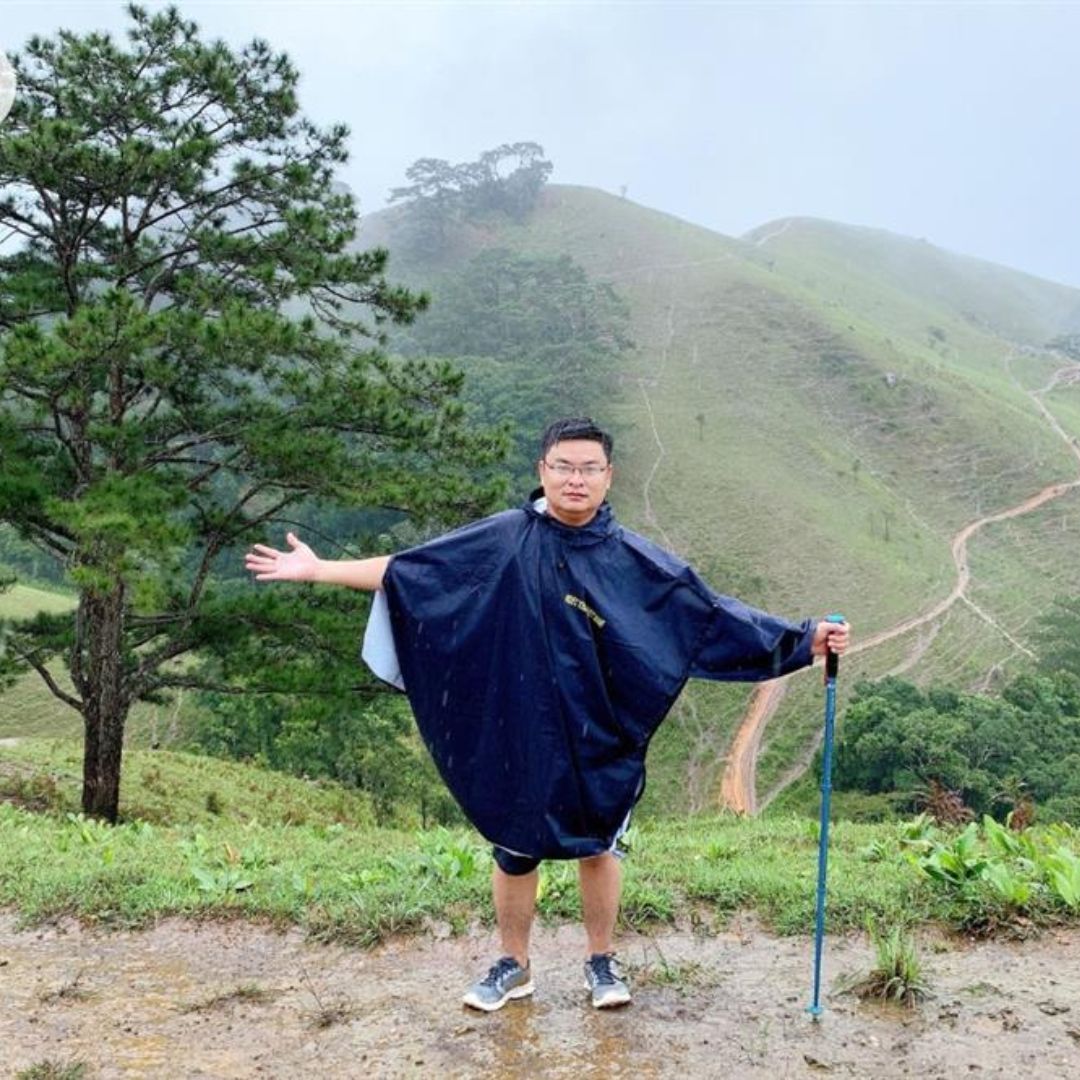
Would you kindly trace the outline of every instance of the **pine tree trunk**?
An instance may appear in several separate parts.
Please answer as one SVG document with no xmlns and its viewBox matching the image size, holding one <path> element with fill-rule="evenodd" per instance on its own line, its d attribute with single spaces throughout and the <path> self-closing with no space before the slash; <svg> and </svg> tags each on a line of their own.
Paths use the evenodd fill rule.
<svg viewBox="0 0 1080 1080">
<path fill-rule="evenodd" d="M 85 593 L 80 602 L 80 615 L 86 634 L 84 668 L 86 691 L 84 698 L 85 742 L 83 776 L 82 808 L 85 814 L 115 823 L 118 815 L 123 735 L 129 704 L 124 681 L 122 646 L 124 611 L 124 586 L 120 585 L 109 593 Z"/>
</svg>

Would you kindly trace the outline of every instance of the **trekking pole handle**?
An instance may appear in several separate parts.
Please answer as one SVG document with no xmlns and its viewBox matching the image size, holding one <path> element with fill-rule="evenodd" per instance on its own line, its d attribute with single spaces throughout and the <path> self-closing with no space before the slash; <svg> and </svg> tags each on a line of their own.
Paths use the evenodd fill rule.
<svg viewBox="0 0 1080 1080">
<path fill-rule="evenodd" d="M 827 648 L 826 655 L 825 675 L 826 679 L 835 679 L 838 674 L 839 655 Z M 842 614 L 831 614 L 825 617 L 825 622 L 842 624 L 847 621 Z"/>
</svg>

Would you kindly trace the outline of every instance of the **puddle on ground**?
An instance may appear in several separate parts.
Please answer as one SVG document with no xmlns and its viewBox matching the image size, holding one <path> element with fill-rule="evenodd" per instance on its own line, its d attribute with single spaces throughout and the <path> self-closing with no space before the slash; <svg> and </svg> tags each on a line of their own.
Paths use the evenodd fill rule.
<svg viewBox="0 0 1080 1080">
<path fill-rule="evenodd" d="M 306 943 L 298 930 L 281 934 L 249 924 L 166 921 L 147 931 L 110 933 L 71 922 L 20 932 L 12 915 L 0 919 L 0 1074 L 7 1076 L 44 1060 L 85 1063 L 87 1078 L 418 1077 L 664 1078 L 677 1076 L 771 1078 L 831 1075 L 857 1077 L 1080 1076 L 1080 931 L 1058 931 L 1025 943 L 971 943 L 928 935 L 921 945 L 933 997 L 912 1011 L 863 1005 L 844 995 L 830 997 L 821 1021 L 805 1015 L 812 975 L 810 940 L 772 937 L 745 916 L 714 938 L 673 931 L 620 938 L 620 956 L 634 974 L 634 1003 L 624 1010 L 593 1011 L 583 988 L 581 930 L 572 926 L 537 931 L 533 948 L 536 996 L 489 1015 L 462 1009 L 459 996 L 498 953 L 495 934 L 483 930 L 458 938 L 397 940 L 370 952 Z M 827 940 L 825 984 L 868 968 L 872 955 L 864 939 Z"/>
</svg>

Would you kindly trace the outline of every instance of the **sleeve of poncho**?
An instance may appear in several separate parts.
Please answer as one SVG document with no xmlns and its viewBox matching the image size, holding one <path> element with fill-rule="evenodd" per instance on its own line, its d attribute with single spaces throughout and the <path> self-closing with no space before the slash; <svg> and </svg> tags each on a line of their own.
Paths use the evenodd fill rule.
<svg viewBox="0 0 1080 1080">
<path fill-rule="evenodd" d="M 712 593 L 712 614 L 698 642 L 689 672 L 689 677 L 726 681 L 757 681 L 782 676 L 812 663 L 811 647 L 817 620 L 809 619 L 794 623 L 749 606 L 731 597 Z"/>
</svg>

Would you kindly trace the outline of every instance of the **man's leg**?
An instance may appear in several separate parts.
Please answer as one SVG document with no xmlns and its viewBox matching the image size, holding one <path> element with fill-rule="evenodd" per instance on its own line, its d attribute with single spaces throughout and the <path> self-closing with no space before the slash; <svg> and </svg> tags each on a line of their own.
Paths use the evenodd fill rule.
<svg viewBox="0 0 1080 1080">
<path fill-rule="evenodd" d="M 530 996 L 534 991 L 529 960 L 529 942 L 539 878 L 539 860 L 531 859 L 496 848 L 493 853 L 495 860 L 492 881 L 493 898 L 502 944 L 503 954 L 490 969 L 486 976 L 472 986 L 463 997 L 464 1005 L 486 1011 L 498 1010 L 510 1000 Z"/>
<path fill-rule="evenodd" d="M 529 940 L 534 915 L 539 875 L 539 867 L 526 874 L 509 874 L 496 864 L 493 869 L 492 887 L 494 904 L 504 954 L 513 957 L 524 968 L 529 964 Z"/>
<path fill-rule="evenodd" d="M 584 922 L 587 938 L 589 955 L 612 953 L 613 949 L 613 935 L 619 909 L 621 890 L 621 868 L 619 858 L 610 852 L 579 861 L 579 878 L 582 900 Z"/>
<path fill-rule="evenodd" d="M 613 935 L 618 914 L 621 888 L 621 870 L 619 858 L 612 852 L 579 861 L 579 872 L 584 920 L 588 943 L 588 956 L 585 963 L 586 988 L 590 991 L 593 1006 L 602 1009 L 626 1005 L 631 999 L 630 989 L 621 974 L 613 949 Z"/>
</svg>

